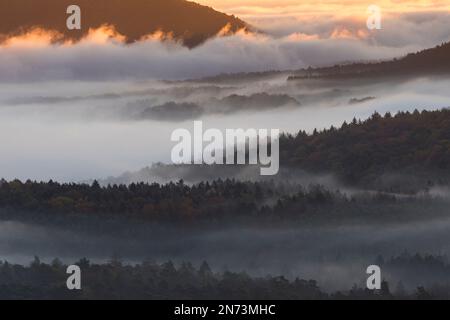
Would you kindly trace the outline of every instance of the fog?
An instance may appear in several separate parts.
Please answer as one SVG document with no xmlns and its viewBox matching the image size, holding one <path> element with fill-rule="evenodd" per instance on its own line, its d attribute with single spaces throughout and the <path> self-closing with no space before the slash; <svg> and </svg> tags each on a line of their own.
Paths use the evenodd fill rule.
<svg viewBox="0 0 450 320">
<path fill-rule="evenodd" d="M 94 262 L 107 262 L 113 257 L 119 257 L 125 263 L 138 263 L 143 261 L 164 262 L 171 260 L 177 263 L 188 261 L 198 266 L 202 261 L 207 261 L 215 271 L 245 271 L 255 276 L 276 275 L 283 275 L 291 279 L 295 277 L 318 280 L 320 286 L 326 290 L 348 289 L 354 284 L 364 285 L 366 277 L 365 269 L 380 255 L 386 258 L 400 255 L 404 252 L 443 255 L 449 255 L 450 219 L 410 222 L 405 225 L 390 224 L 319 226 L 288 228 L 258 228 L 226 227 L 206 229 L 165 227 L 154 225 L 133 225 L 131 221 L 102 222 L 106 224 L 100 233 L 92 227 L 73 227 L 40 226 L 14 222 L 0 222 L 0 256 L 10 262 L 28 264 L 36 254 L 44 261 L 50 261 L 57 256 L 65 262 L 74 262 L 84 256 Z M 400 281 L 408 288 L 447 280 L 423 270 L 413 277 L 391 272 L 388 267 L 382 277 L 391 280 L 393 285 Z"/>
<path fill-rule="evenodd" d="M 249 20 L 253 25 L 276 37 L 281 37 L 297 33 L 313 36 L 324 39 L 341 32 L 346 31 L 348 37 L 356 37 L 358 32 L 366 34 L 367 38 L 362 40 L 378 46 L 395 47 L 401 47 L 413 44 L 424 48 L 433 46 L 434 44 L 446 41 L 450 36 L 450 32 L 447 26 L 450 14 L 446 12 L 429 11 L 431 12 L 403 13 L 399 14 L 393 13 L 383 12 L 382 21 L 382 32 L 374 32 L 367 34 L 364 18 L 356 18 L 350 19 L 346 16 L 342 17 L 334 17 L 330 16 L 325 19 L 317 19 L 317 17 L 311 17 L 299 12 L 296 16 L 291 13 L 284 16 L 268 16 L 260 15 Z"/>
<path fill-rule="evenodd" d="M 170 40 L 162 43 L 160 35 L 153 35 L 142 41 L 128 45 L 123 44 L 119 35 L 108 29 L 99 29 L 91 33 L 87 38 L 76 44 L 51 44 L 52 35 L 33 34 L 27 37 L 38 39 L 30 45 L 26 35 L 6 45 L 0 45 L 0 82 L 19 82 L 61 80 L 78 80 L 99 81 L 131 79 L 181 79 L 213 76 L 222 73 L 230 73 L 275 70 L 290 70 L 312 66 L 319 66 L 351 61 L 390 59 L 423 49 L 423 45 L 418 44 L 392 45 L 376 45 L 363 39 L 337 35 L 329 38 L 310 39 L 296 33 L 279 38 L 275 38 L 264 34 L 247 33 L 243 31 L 231 36 L 219 36 L 192 50 Z"/>
<path fill-rule="evenodd" d="M 365 19 L 342 17 L 317 19 L 317 17 L 295 17 L 267 18 L 261 17 L 256 21 L 251 21 L 264 32 L 253 33 L 241 31 L 235 34 L 226 36 L 222 34 L 191 50 L 172 40 L 170 36 L 157 33 L 149 35 L 141 41 L 127 45 L 123 43 L 123 36 L 119 34 L 110 26 L 93 30 L 81 41 L 76 43 L 52 44 L 54 34 L 41 31 L 33 31 L 20 37 L 13 38 L 0 45 L 0 83 L 18 82 L 60 80 L 80 80 L 99 81 L 133 79 L 181 79 L 213 76 L 222 73 L 230 73 L 275 70 L 290 70 L 312 66 L 330 65 L 344 62 L 389 59 L 428 48 L 450 40 L 450 32 L 448 26 L 449 14 L 445 12 L 421 12 L 423 13 L 384 14 L 382 30 L 372 31 L 367 30 Z"/>
<path fill-rule="evenodd" d="M 204 128 L 217 128 L 221 130 L 228 128 L 277 128 L 284 132 L 296 133 L 300 130 L 311 132 L 314 128 L 321 129 L 332 125 L 338 126 L 355 118 L 365 119 L 375 111 L 382 113 L 421 109 L 432 110 L 450 106 L 449 79 L 423 78 L 407 81 L 381 80 L 371 83 L 357 83 L 350 81 L 287 81 L 288 73 L 283 73 L 249 79 L 239 76 L 226 81 L 188 82 L 136 81 L 85 82 L 81 81 L 43 82 L 38 84 L 0 85 L 0 143 L 2 150 L 0 161 L 0 177 L 40 180 L 78 181 L 118 176 L 127 171 L 137 171 L 156 162 L 170 163 L 170 154 L 173 144 L 170 140 L 171 132 L 178 127 L 193 130 L 193 121 L 197 119 L 204 121 Z M 202 112 L 191 114 L 182 108 L 187 104 L 195 104 Z M 270 101 L 260 108 L 256 107 L 260 100 Z M 144 113 L 159 107 L 158 113 Z M 284 101 L 297 101 L 297 104 L 288 103 L 284 105 Z M 260 93 L 267 94 L 261 98 Z"/>
</svg>

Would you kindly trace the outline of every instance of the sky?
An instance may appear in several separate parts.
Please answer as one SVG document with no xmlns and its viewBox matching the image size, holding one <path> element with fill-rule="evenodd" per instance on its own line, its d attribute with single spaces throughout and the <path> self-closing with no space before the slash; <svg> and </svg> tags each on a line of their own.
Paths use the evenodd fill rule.
<svg viewBox="0 0 450 320">
<path fill-rule="evenodd" d="M 335 25 L 339 35 L 359 34 L 367 37 L 367 30 L 364 30 L 368 14 L 368 7 L 373 4 L 380 8 L 383 20 L 392 26 L 397 20 L 400 25 L 394 27 L 402 29 L 409 26 L 401 26 L 402 19 L 406 16 L 430 16 L 436 14 L 450 14 L 450 1 L 446 0 L 378 0 L 374 1 L 348 0 L 323 0 L 319 1 L 311 0 L 221 0 L 198 0 L 198 2 L 229 14 L 234 14 L 257 28 L 277 36 L 286 35 L 292 32 L 299 32 L 308 36 L 307 38 L 315 37 L 318 33 L 311 33 L 312 26 L 325 25 L 329 23 Z M 353 30 L 348 27 L 349 23 L 354 26 Z M 382 28 L 388 32 L 392 30 Z M 408 30 L 414 33 L 415 30 Z M 355 25 L 357 29 L 355 33 Z"/>
<path fill-rule="evenodd" d="M 305 15 L 328 14 L 345 16 L 348 15 L 364 15 L 366 10 L 369 5 L 376 5 L 383 9 L 383 11 L 393 13 L 400 13 L 426 11 L 450 11 L 450 1 L 444 0 L 379 0 L 375 1 L 347 0 L 323 0 L 319 1 L 315 0 L 197 0 L 198 3 L 210 6 L 218 10 L 244 17 L 254 17 L 264 15 Z"/>
</svg>

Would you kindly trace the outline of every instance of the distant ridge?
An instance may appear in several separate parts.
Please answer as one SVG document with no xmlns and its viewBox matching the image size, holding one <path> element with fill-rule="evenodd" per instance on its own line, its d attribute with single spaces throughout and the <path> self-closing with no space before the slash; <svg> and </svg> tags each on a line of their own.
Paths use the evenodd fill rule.
<svg viewBox="0 0 450 320">
<path fill-rule="evenodd" d="M 411 53 L 402 58 L 376 63 L 356 63 L 344 65 L 336 65 L 331 67 L 302 69 L 298 71 L 293 75 L 288 78 L 288 80 L 295 80 L 317 78 L 354 78 L 369 77 L 392 76 L 405 77 L 403 76 L 417 75 L 450 74 L 450 41 L 437 46 L 433 48 L 420 51 L 416 53 Z"/>
<path fill-rule="evenodd" d="M 214 36 L 225 27 L 232 33 L 249 27 L 245 22 L 235 17 L 216 11 L 212 8 L 188 1 L 182 0 L 79 0 L 75 1 L 71 0 L 1 0 L 0 5 L 0 43 L 11 36 L 23 34 L 35 28 L 56 31 L 63 35 L 63 39 L 78 40 L 87 34 L 90 28 L 98 28 L 105 24 L 114 26 L 119 33 L 125 36 L 127 42 L 134 42 L 149 34 L 159 31 L 170 34 L 176 39 L 182 41 L 184 45 L 192 48 Z M 66 10 L 68 6 L 75 3 L 80 6 L 82 13 L 82 31 L 75 30 L 69 31 L 66 26 L 67 15 Z"/>
<path fill-rule="evenodd" d="M 275 76 L 286 76 L 289 81 L 302 80 L 307 79 L 346 78 L 350 79 L 355 78 L 378 78 L 384 76 L 404 78 L 405 77 L 420 75 L 450 75 L 450 41 L 429 49 L 409 54 L 401 58 L 396 58 L 392 60 L 380 62 L 363 62 L 344 64 L 337 64 L 333 66 L 315 68 L 311 67 L 295 70 L 269 70 L 256 72 L 223 73 L 218 75 L 196 79 L 189 79 L 185 81 L 197 82 L 218 83 L 234 83 L 238 80 L 255 81 L 263 79 L 269 79 Z"/>
</svg>

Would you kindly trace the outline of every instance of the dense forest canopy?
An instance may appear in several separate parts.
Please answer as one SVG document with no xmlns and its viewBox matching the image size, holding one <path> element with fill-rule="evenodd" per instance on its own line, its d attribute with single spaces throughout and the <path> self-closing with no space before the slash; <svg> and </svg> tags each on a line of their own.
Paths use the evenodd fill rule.
<svg viewBox="0 0 450 320">
<path fill-rule="evenodd" d="M 70 216 L 74 214 L 110 218 L 115 216 L 157 222 L 177 223 L 196 222 L 224 222 L 235 223 L 239 220 L 260 224 L 277 222 L 284 223 L 316 221 L 342 222 L 346 219 L 366 219 L 364 221 L 390 219 L 407 219 L 408 217 L 429 218 L 431 208 L 435 216 L 447 214 L 448 202 L 446 198 L 436 198 L 431 195 L 398 197 L 394 194 L 376 193 L 365 193 L 349 195 L 336 191 L 331 191 L 319 185 L 313 185 L 308 188 L 295 185 L 266 182 L 241 182 L 233 180 L 221 180 L 188 186 L 181 181 L 164 185 L 156 184 L 137 184 L 102 187 L 95 181 L 92 185 L 82 184 L 61 184 L 53 182 L 39 183 L 29 181 L 24 183 L 17 180 L 9 182 L 3 181 L 0 186 L 0 216 L 4 219 L 16 219 L 25 217 L 34 220 L 39 220 L 40 214 L 52 218 Z"/>
<path fill-rule="evenodd" d="M 443 178 L 448 178 L 450 165 L 450 110 L 445 109 L 438 111 L 428 111 L 400 112 L 393 116 L 389 112 L 382 116 L 376 113 L 366 121 L 362 122 L 355 119 L 350 123 L 345 123 L 339 128 L 332 127 L 321 132 L 314 131 L 311 136 L 302 131 L 295 136 L 285 135 L 280 139 L 280 159 L 282 164 L 297 167 L 315 172 L 334 172 L 347 181 L 356 183 L 366 180 L 372 180 L 385 173 L 397 173 L 402 172 L 406 174 L 423 172 L 430 173 L 436 173 Z"/>
</svg>

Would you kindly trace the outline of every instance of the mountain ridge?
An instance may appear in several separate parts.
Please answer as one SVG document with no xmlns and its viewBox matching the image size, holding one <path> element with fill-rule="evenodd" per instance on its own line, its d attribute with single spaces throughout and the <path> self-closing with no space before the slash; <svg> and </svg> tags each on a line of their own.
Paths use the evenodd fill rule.
<svg viewBox="0 0 450 320">
<path fill-rule="evenodd" d="M 62 40 L 68 40 L 77 41 L 87 35 L 89 29 L 96 29 L 106 25 L 113 26 L 117 32 L 124 36 L 127 43 L 135 42 L 150 34 L 159 31 L 171 35 L 174 39 L 182 42 L 185 46 L 192 48 L 215 36 L 226 27 L 230 34 L 242 29 L 248 29 L 249 25 L 235 16 L 219 12 L 210 7 L 204 6 L 194 2 L 182 0 L 98 0 L 94 1 L 86 0 L 77 0 L 77 4 L 81 9 L 82 30 L 68 30 L 66 26 L 66 20 L 69 16 L 66 12 L 67 8 L 74 3 L 70 0 L 39 0 L 40 5 L 36 5 L 36 0 L 3 0 L 0 4 L 0 43 L 12 36 L 18 36 L 26 33 L 36 28 L 57 32 L 62 35 Z"/>
</svg>

